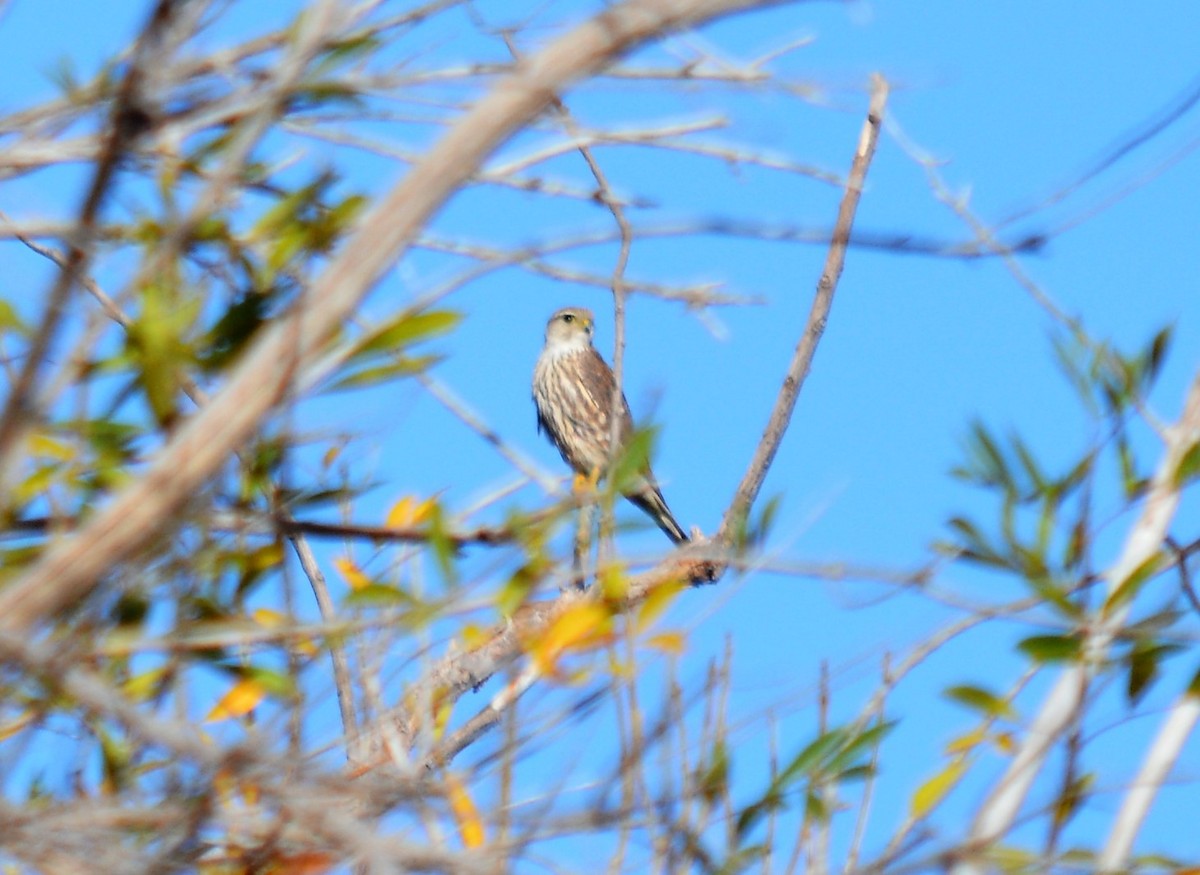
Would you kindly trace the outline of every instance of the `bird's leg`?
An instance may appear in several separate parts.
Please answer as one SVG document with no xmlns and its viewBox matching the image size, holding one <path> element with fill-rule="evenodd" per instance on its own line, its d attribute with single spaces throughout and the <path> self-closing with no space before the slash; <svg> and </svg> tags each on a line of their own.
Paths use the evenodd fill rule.
<svg viewBox="0 0 1200 875">
<path fill-rule="evenodd" d="M 574 584 L 577 589 L 585 589 L 585 561 L 590 550 L 590 540 L 596 491 L 600 473 L 598 468 L 586 475 L 577 473 L 573 482 L 573 492 L 580 498 L 579 515 L 574 548 Z"/>
</svg>

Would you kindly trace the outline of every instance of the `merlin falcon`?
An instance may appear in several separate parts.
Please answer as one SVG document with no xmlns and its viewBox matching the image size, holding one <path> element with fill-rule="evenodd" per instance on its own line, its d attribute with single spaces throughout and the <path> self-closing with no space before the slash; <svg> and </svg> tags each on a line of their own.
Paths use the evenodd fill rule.
<svg viewBox="0 0 1200 875">
<path fill-rule="evenodd" d="M 534 368 L 533 397 L 537 408 L 539 432 L 546 432 L 568 465 L 581 476 L 595 478 L 605 471 L 614 455 L 611 451 L 612 417 L 615 383 L 613 372 L 592 344 L 594 321 L 592 311 L 582 308 L 565 308 L 555 313 L 547 324 L 544 347 Z M 671 513 L 647 463 L 637 480 L 624 493 L 625 497 L 650 516 L 675 544 L 690 540 Z M 623 448 L 633 434 L 633 421 L 623 393 L 620 399 L 619 441 Z"/>
</svg>

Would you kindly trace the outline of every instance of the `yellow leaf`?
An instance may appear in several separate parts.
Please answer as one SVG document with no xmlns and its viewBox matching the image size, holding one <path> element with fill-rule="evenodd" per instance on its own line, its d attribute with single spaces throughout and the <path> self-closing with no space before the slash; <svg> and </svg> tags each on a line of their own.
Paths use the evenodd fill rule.
<svg viewBox="0 0 1200 875">
<path fill-rule="evenodd" d="M 238 681 L 218 702 L 206 717 L 204 722 L 214 722 L 247 714 L 252 710 L 262 701 L 266 694 L 266 689 L 258 681 L 246 678 Z"/>
<path fill-rule="evenodd" d="M 275 542 L 259 549 L 250 554 L 249 561 L 252 570 L 262 571 L 274 567 L 284 560 L 284 549 L 282 543 Z"/>
<path fill-rule="evenodd" d="M 581 602 L 568 608 L 533 642 L 532 655 L 539 670 L 545 673 L 553 673 L 559 656 L 570 650 L 583 649 L 601 640 L 611 632 L 612 619 L 609 613 L 602 605 L 591 602 Z"/>
<path fill-rule="evenodd" d="M 30 476 L 16 486 L 13 492 L 14 497 L 18 503 L 24 502 L 39 496 L 48 490 L 55 481 L 61 478 L 61 466 L 56 463 L 41 466 L 33 471 Z"/>
<path fill-rule="evenodd" d="M 334 444 L 329 447 L 322 457 L 322 467 L 327 470 L 338 457 L 341 453 L 343 448 L 343 444 Z"/>
<path fill-rule="evenodd" d="M 615 601 L 623 601 L 628 591 L 628 579 L 625 566 L 620 563 L 613 562 L 605 565 L 599 571 L 598 578 L 602 593 L 608 599 Z"/>
<path fill-rule="evenodd" d="M 333 563 L 353 591 L 363 589 L 372 584 L 370 580 L 350 557 L 344 556 L 333 558 Z"/>
<path fill-rule="evenodd" d="M 915 819 L 924 818 L 953 789 L 964 774 L 968 765 L 966 756 L 959 756 L 950 761 L 943 769 L 922 784 L 913 795 L 910 806 L 911 816 Z"/>
<path fill-rule="evenodd" d="M 439 740 L 445 735 L 454 706 L 454 700 L 446 695 L 446 690 L 440 688 L 435 693 L 433 699 L 434 722 L 433 729 L 435 740 Z"/>
<path fill-rule="evenodd" d="M 263 608 L 259 608 L 252 612 L 252 619 L 259 625 L 265 628 L 270 629 L 277 628 L 284 625 L 287 619 L 282 613 L 274 610 Z"/>
<path fill-rule="evenodd" d="M 36 432 L 31 435 L 29 446 L 30 454 L 36 457 L 54 459 L 62 461 L 69 461 L 77 457 L 77 450 L 73 445 L 50 436 L 43 432 Z"/>
<path fill-rule="evenodd" d="M 954 738 L 946 745 L 945 752 L 949 754 L 962 754 L 971 751 L 987 738 L 986 728 L 980 727 Z"/>
<path fill-rule="evenodd" d="M 676 581 L 667 581 L 652 588 L 638 609 L 636 619 L 636 627 L 638 631 L 643 631 L 647 628 L 665 612 L 679 594 L 687 588 L 681 583 Z"/>
<path fill-rule="evenodd" d="M 386 516 L 385 525 L 390 528 L 404 529 L 416 526 L 428 519 L 433 506 L 433 499 L 426 499 L 419 502 L 411 496 L 405 496 L 396 502 Z"/>
<path fill-rule="evenodd" d="M 130 677 L 121 684 L 121 689 L 128 697 L 137 702 L 144 701 L 158 689 L 168 670 L 164 665 Z"/>
<path fill-rule="evenodd" d="M 686 638 L 683 632 L 665 632 L 647 638 L 645 643 L 649 646 L 662 652 L 672 655 L 682 655 L 686 648 Z"/>
<path fill-rule="evenodd" d="M 475 624 L 466 624 L 461 631 L 464 646 L 467 651 L 476 649 L 486 643 L 491 637 L 487 629 Z"/>
<path fill-rule="evenodd" d="M 454 774 L 446 774 L 445 779 L 447 791 L 447 799 L 456 822 L 463 845 L 470 850 L 479 847 L 484 843 L 485 837 L 484 827 L 476 807 L 462 782 Z"/>
<path fill-rule="evenodd" d="M 276 629 L 284 627 L 289 621 L 287 616 L 272 609 L 261 608 L 253 611 L 251 615 L 254 622 L 266 629 Z M 318 647 L 313 639 L 309 637 L 295 638 L 293 645 L 295 652 L 310 658 L 320 652 Z"/>
</svg>

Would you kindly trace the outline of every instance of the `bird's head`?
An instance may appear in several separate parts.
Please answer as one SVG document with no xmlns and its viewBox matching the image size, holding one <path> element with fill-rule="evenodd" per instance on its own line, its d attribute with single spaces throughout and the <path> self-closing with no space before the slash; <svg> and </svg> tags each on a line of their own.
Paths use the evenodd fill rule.
<svg viewBox="0 0 1200 875">
<path fill-rule="evenodd" d="M 553 314 L 547 324 L 545 339 L 547 348 L 581 348 L 590 346 L 594 327 L 594 318 L 592 312 L 585 308 L 570 307 L 562 309 Z"/>
</svg>

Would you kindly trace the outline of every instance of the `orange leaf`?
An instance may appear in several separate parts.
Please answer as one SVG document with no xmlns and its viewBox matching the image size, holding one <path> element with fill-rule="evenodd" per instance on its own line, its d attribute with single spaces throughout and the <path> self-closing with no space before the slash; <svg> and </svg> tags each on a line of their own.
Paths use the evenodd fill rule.
<svg viewBox="0 0 1200 875">
<path fill-rule="evenodd" d="M 462 782 L 454 775 L 448 773 L 445 777 L 447 789 L 447 798 L 458 827 L 459 833 L 464 847 L 471 849 L 479 847 L 484 843 L 485 837 L 484 827 L 476 807 Z"/>
<path fill-rule="evenodd" d="M 206 717 L 204 722 L 214 722 L 247 714 L 252 710 L 262 701 L 266 694 L 266 689 L 259 682 L 248 678 L 237 681 L 230 689 L 218 702 Z"/>
<path fill-rule="evenodd" d="M 352 558 L 345 556 L 333 558 L 333 563 L 353 591 L 363 589 L 370 585 L 371 581 L 359 568 Z"/>
</svg>

